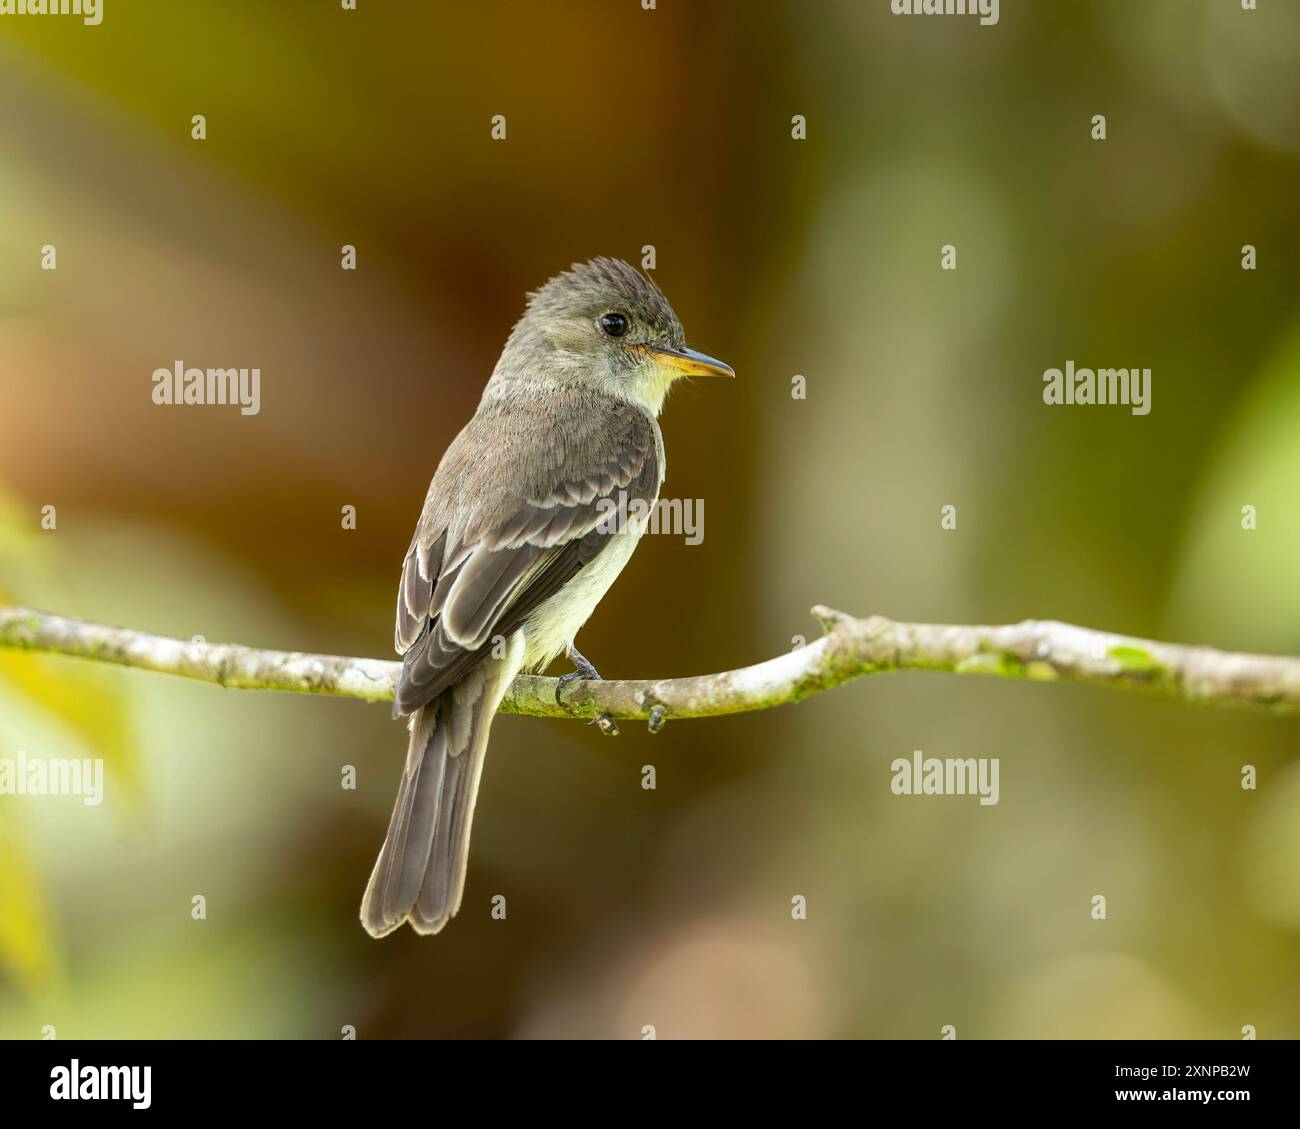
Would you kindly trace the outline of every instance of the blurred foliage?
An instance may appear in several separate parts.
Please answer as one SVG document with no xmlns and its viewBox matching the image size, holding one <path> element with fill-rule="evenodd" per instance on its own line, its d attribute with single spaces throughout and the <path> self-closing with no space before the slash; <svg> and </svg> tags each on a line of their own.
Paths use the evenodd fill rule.
<svg viewBox="0 0 1300 1129">
<path fill-rule="evenodd" d="M 129 798 L 137 797 L 140 785 L 128 714 L 111 673 L 96 665 L 55 656 L 0 650 L 0 691 L 9 691 L 64 725 L 97 756 L 104 759 L 106 769 Z M 63 614 L 76 614 L 73 588 L 60 579 L 66 569 L 54 550 L 55 539 L 42 530 L 39 516 L 0 486 L 0 604 L 35 606 L 59 610 Z"/>
<path fill-rule="evenodd" d="M 734 385 L 682 387 L 666 405 L 667 495 L 707 501 L 704 543 L 648 537 L 578 642 L 608 677 L 721 670 L 786 651 L 816 602 L 908 620 L 997 622 L 1035 616 L 1240 649 L 1298 652 L 1300 257 L 1300 6 L 1196 0 L 1080 0 L 1003 6 L 1000 22 L 892 17 L 884 0 L 725 0 L 642 9 L 634 0 L 405 4 L 192 0 L 184 4 L 109 3 L 99 29 L 58 18 L 0 20 L 0 480 L 10 488 L 2 597 L 172 635 L 388 656 L 397 570 L 437 458 L 471 412 L 526 292 L 574 259 L 657 248 L 657 275 L 696 346 L 735 365 Z M 497 722 L 477 810 L 465 909 L 443 936 L 368 941 L 355 919 L 406 748 L 401 724 L 356 703 L 226 692 L 156 675 L 0 655 L 2 749 L 103 750 L 114 766 L 103 808 L 27 804 L 8 888 L 9 912 L 0 1035 L 99 1034 L 362 1036 L 703 1034 L 904 1036 L 1057 1035 L 1300 1035 L 1295 718 L 1202 709 L 1083 687 L 907 675 L 866 680 L 788 709 L 599 738 L 582 726 L 508 717 Z M 991 808 L 891 796 L 889 762 L 914 751 L 1002 759 L 1002 800 Z M 261 415 L 154 407 L 148 374 L 177 360 L 262 367 Z M 1066 361 L 1152 367 L 1153 412 L 1043 406 L 1041 372 Z M 337 269 L 341 244 L 358 247 L 358 272 Z M 1110 920 L 1089 919 L 1094 893 L 1109 895 Z M 58 271 L 37 269 L 44 244 L 58 244 Z M 43 505 L 58 504 L 59 530 L 38 529 Z M 506 923 L 485 912 L 496 893 L 509 896 Z M 957 246 L 959 270 L 939 271 L 942 245 Z M 1092 114 L 1108 115 L 1108 140 L 1090 140 Z M 1258 270 L 1240 270 L 1242 244 L 1259 247 Z M 208 116 L 208 141 L 190 140 L 193 114 Z M 794 113 L 808 117 L 807 142 L 789 138 Z M 495 113 L 508 117 L 508 141 L 489 139 Z M 807 921 L 789 919 L 794 893 L 808 897 Z"/>
<path fill-rule="evenodd" d="M 1246 641 L 1257 649 L 1300 654 L 1300 521 L 1296 520 L 1297 499 L 1300 495 L 1300 326 L 1298 322 L 1282 337 L 1223 430 L 1199 485 L 1194 514 L 1171 598 L 1170 630 L 1195 633 L 1230 648 Z M 1254 506 L 1256 527 L 1248 533 L 1242 529 L 1243 506 Z"/>
<path fill-rule="evenodd" d="M 39 891 L 39 880 L 21 840 L 14 816 L 14 801 L 7 797 L 0 800 L 0 968 L 18 987 L 33 993 L 48 987 L 55 973 L 57 947 L 52 926 Z"/>
<path fill-rule="evenodd" d="M 103 758 L 106 777 L 129 798 L 138 796 L 139 782 L 128 712 L 108 673 L 94 665 L 58 657 L 0 649 L 0 719 L 9 720 L 20 710 L 27 710 L 66 728 L 82 748 L 76 755 Z M 30 858 L 22 848 L 16 796 L 0 796 L 0 965 L 6 965 L 18 984 L 29 989 L 43 987 L 53 969 L 56 946 L 36 890 L 37 880 Z M 0 485 L 0 605 L 36 605 L 69 610 L 72 603 L 68 589 L 57 580 L 59 569 L 53 548 L 41 531 L 40 518 Z M 0 732 L 12 728 L 0 721 Z"/>
<path fill-rule="evenodd" d="M 1290 931 L 1300 931 L 1300 763 L 1292 763 L 1286 767 L 1270 785 L 1245 842 L 1241 872 L 1254 911 Z"/>
</svg>

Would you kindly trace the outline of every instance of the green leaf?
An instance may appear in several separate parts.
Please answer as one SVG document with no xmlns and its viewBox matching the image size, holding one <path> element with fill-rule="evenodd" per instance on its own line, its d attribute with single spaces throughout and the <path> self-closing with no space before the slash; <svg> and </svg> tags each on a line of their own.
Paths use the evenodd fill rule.
<svg viewBox="0 0 1300 1129">
<path fill-rule="evenodd" d="M 1135 647 L 1119 645 L 1109 648 L 1107 654 L 1109 658 L 1118 662 L 1125 671 L 1157 671 L 1163 669 L 1163 664 L 1154 658 L 1145 650 Z"/>
</svg>

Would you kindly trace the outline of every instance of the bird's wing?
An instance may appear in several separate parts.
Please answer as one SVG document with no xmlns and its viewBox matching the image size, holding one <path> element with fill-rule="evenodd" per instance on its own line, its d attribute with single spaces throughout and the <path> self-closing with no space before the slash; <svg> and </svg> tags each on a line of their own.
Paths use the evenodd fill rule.
<svg viewBox="0 0 1300 1129">
<path fill-rule="evenodd" d="M 494 636 L 507 636 L 544 600 L 558 591 L 604 548 L 610 536 L 623 528 L 632 504 L 654 505 L 662 478 L 657 423 L 639 407 L 604 395 L 552 394 L 542 400 L 479 411 L 448 449 L 431 485 L 422 516 L 404 563 L 397 603 L 395 646 L 404 657 L 394 714 L 411 713 L 459 681 L 488 652 Z"/>
</svg>

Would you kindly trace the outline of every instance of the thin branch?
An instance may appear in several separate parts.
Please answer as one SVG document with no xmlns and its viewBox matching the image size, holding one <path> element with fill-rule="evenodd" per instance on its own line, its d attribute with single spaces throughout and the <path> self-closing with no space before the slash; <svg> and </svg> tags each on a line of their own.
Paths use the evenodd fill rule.
<svg viewBox="0 0 1300 1129">
<path fill-rule="evenodd" d="M 921 669 L 1039 680 L 1068 680 L 1157 693 L 1197 702 L 1256 705 L 1290 711 L 1300 710 L 1300 658 L 1236 653 L 1127 637 L 1052 621 L 1028 621 L 1003 627 L 897 623 L 880 617 L 857 619 L 821 606 L 812 609 L 826 631 L 819 640 L 762 663 L 732 671 L 685 678 L 572 683 L 556 698 L 557 679 L 520 675 L 501 706 L 502 712 L 550 717 L 647 719 L 655 730 L 665 719 L 713 716 L 763 709 L 801 699 L 863 675 Z M 198 679 L 231 688 L 305 692 L 375 701 L 391 701 L 400 664 L 393 661 L 262 650 L 239 645 L 190 642 L 86 622 L 24 608 L 0 608 L 0 647 L 55 653 Z"/>
</svg>

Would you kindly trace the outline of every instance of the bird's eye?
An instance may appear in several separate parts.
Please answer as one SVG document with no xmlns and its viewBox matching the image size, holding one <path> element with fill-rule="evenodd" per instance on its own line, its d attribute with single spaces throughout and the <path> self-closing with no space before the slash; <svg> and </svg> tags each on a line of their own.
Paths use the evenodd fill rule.
<svg viewBox="0 0 1300 1129">
<path fill-rule="evenodd" d="M 627 333 L 629 326 L 628 318 L 624 314 L 617 312 L 610 312 L 602 315 L 599 320 L 599 325 L 603 332 L 612 337 L 618 338 L 623 336 Z"/>
</svg>

